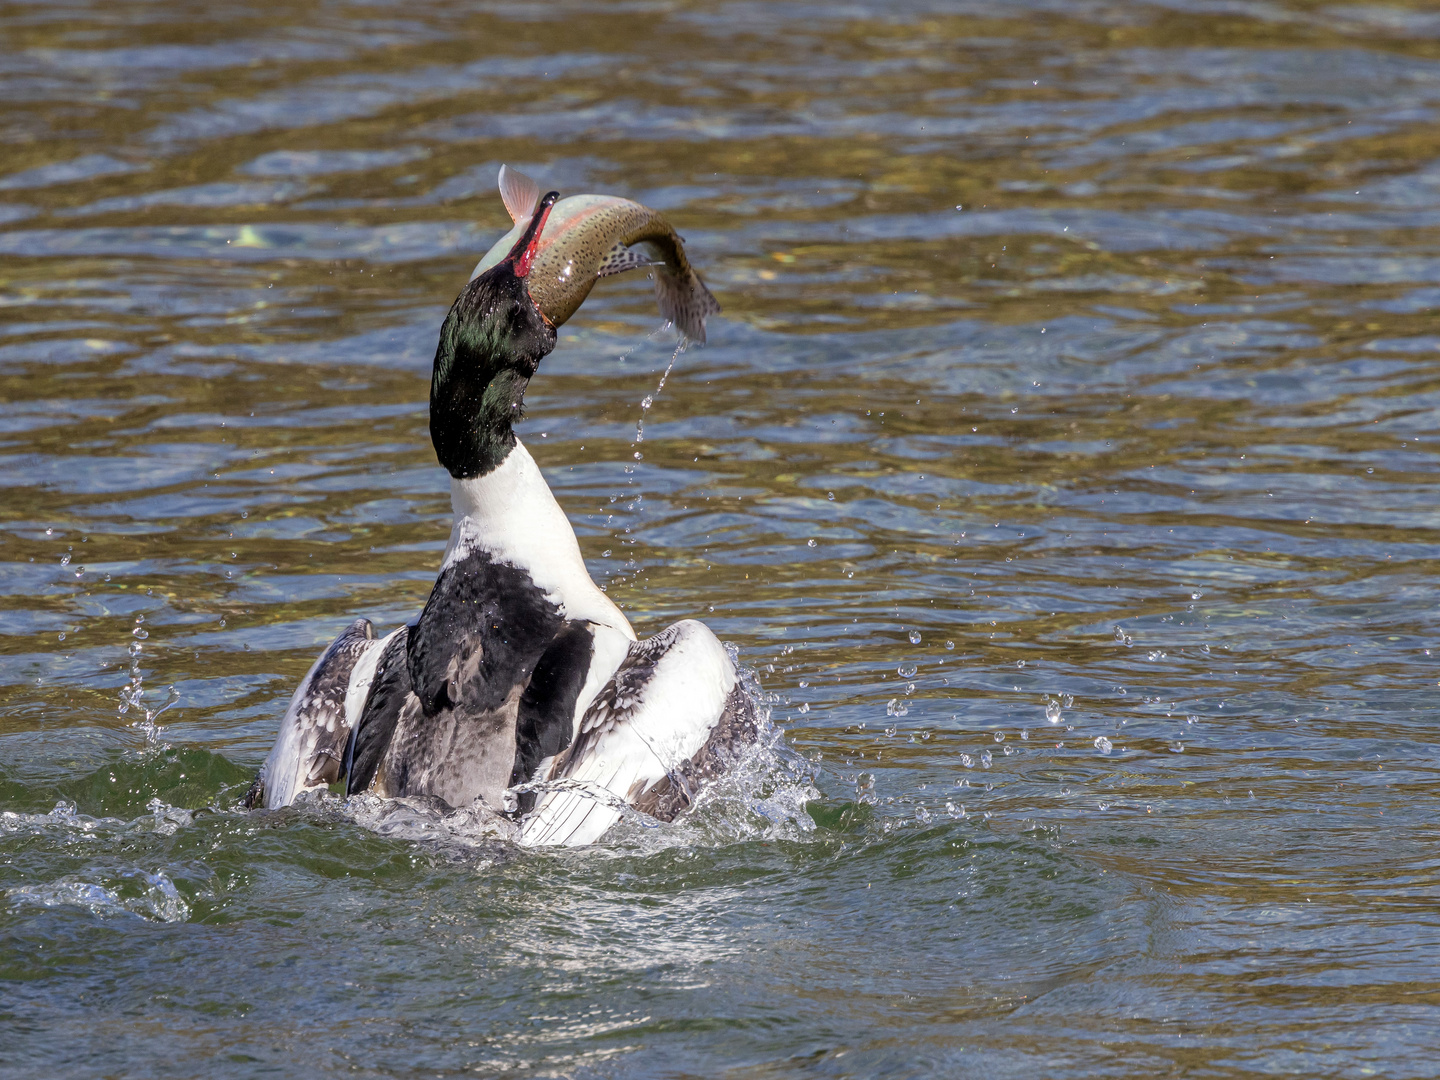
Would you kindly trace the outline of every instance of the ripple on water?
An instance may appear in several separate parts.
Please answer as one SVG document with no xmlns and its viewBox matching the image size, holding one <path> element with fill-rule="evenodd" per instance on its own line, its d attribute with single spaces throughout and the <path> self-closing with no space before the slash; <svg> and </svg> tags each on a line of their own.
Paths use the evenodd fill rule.
<svg viewBox="0 0 1440 1080">
<path fill-rule="evenodd" d="M 1430 809 L 1437 668 L 1436 442 L 1437 19 L 1426 5 L 1114 0 L 1106 5 L 877 3 L 463 5 L 385 0 L 209 5 L 73 2 L 0 7 L 0 489 L 0 980 L 30 1075 L 150 1075 L 236 1075 L 293 1071 L 295 1046 L 315 1073 L 653 1076 L 811 1071 L 834 1076 L 1433 1073 L 1427 960 L 1438 948 Z M 423 605 L 449 528 L 449 493 L 427 441 L 426 404 L 437 326 L 475 260 L 509 224 L 493 188 L 502 160 L 568 191 L 614 191 L 664 208 L 725 308 L 704 348 L 674 355 L 643 279 L 602 281 L 531 383 L 522 433 L 571 517 L 591 568 L 642 634 L 697 615 L 736 645 L 781 733 L 674 825 L 626 821 L 593 850 L 526 852 L 483 816 L 324 795 L 279 814 L 236 810 L 295 684 L 337 630 L 362 614 L 389 630 Z"/>
</svg>

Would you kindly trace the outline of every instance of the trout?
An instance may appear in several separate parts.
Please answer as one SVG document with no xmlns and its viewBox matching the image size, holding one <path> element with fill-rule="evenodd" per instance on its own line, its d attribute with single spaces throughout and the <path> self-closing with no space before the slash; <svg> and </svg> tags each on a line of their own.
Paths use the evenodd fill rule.
<svg viewBox="0 0 1440 1080">
<path fill-rule="evenodd" d="M 636 269 L 652 268 L 660 313 L 690 341 L 705 343 L 707 318 L 721 308 L 688 261 L 682 239 L 659 212 L 630 200 L 612 196 L 586 194 L 567 197 L 554 204 L 542 232 L 529 277 L 529 293 L 544 317 L 558 329 L 581 305 L 598 279 Z M 520 172 L 502 165 L 499 180 L 501 198 L 516 225 L 479 261 L 470 279 L 502 261 L 530 221 L 542 195 L 537 182 Z"/>
</svg>

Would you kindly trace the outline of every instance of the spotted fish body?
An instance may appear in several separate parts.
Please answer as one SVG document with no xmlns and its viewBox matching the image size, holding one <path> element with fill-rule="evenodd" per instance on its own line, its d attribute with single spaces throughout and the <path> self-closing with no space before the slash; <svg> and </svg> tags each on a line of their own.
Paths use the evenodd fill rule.
<svg viewBox="0 0 1440 1080">
<path fill-rule="evenodd" d="M 581 306 L 598 278 L 644 267 L 653 267 L 658 306 L 663 316 L 692 341 L 704 344 L 706 319 L 721 308 L 688 261 L 681 238 L 661 214 L 638 203 L 618 197 L 589 194 L 566 197 L 555 204 L 544 227 L 529 277 L 529 291 L 539 310 L 558 328 Z M 517 225 L 496 243 L 475 268 L 472 279 L 502 260 L 523 231 L 540 193 L 534 181 L 513 170 L 502 169 L 501 194 Z"/>
</svg>

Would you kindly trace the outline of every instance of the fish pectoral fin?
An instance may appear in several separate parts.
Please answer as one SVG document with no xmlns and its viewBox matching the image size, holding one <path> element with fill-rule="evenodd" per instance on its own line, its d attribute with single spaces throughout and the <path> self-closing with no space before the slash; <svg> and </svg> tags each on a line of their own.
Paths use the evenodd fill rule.
<svg viewBox="0 0 1440 1080">
<path fill-rule="evenodd" d="M 663 260 L 653 256 L 641 246 L 631 247 L 622 242 L 617 242 L 606 254 L 602 260 L 596 277 L 611 276 L 633 270 L 663 264 Z"/>
<path fill-rule="evenodd" d="M 528 175 L 502 164 L 500 169 L 498 183 L 501 196 L 505 206 L 513 221 L 529 221 L 533 215 L 541 195 L 538 183 Z"/>
</svg>

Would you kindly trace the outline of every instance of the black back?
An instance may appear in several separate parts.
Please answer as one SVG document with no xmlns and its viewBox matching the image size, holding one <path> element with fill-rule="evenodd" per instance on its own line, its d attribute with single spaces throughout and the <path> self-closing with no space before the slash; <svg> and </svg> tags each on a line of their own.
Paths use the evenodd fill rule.
<svg viewBox="0 0 1440 1080">
<path fill-rule="evenodd" d="M 475 547 L 443 569 L 418 620 L 386 648 L 354 741 L 349 790 L 354 793 L 375 786 L 391 796 L 430 795 L 459 806 L 478 797 L 498 806 L 502 789 L 569 742 L 576 700 L 588 672 L 592 635 L 586 624 L 568 623 L 527 572 Z"/>
<path fill-rule="evenodd" d="M 442 570 L 416 626 L 409 636 L 408 656 L 411 684 L 424 713 L 429 717 L 448 707 L 462 706 L 476 711 L 497 709 L 515 686 L 527 682 L 538 659 L 565 624 L 556 607 L 521 568 L 494 561 L 486 551 L 474 550 Z"/>
</svg>

